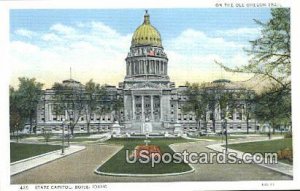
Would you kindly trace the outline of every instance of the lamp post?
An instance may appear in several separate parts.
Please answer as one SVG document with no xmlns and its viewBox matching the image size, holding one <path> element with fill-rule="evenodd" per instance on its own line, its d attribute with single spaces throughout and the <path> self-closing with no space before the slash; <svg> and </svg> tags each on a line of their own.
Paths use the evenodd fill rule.
<svg viewBox="0 0 300 191">
<path fill-rule="evenodd" d="M 65 125 L 65 119 L 63 119 L 62 126 L 62 153 L 60 154 L 64 155 L 65 139 L 64 141 L 65 137 L 65 131 L 64 133 Z"/>
<path fill-rule="evenodd" d="M 224 119 L 225 133 L 226 144 L 225 142 L 226 146 L 226 155 L 228 151 L 228 138 L 227 125 L 227 121 L 228 120 Z"/>
<path fill-rule="evenodd" d="M 228 138 L 227 134 L 228 136 L 227 129 L 227 121 L 223 112 L 222 113 L 221 117 L 222 119 L 222 125 L 223 131 L 225 135 L 225 150 L 227 154 L 228 148 Z"/>
</svg>

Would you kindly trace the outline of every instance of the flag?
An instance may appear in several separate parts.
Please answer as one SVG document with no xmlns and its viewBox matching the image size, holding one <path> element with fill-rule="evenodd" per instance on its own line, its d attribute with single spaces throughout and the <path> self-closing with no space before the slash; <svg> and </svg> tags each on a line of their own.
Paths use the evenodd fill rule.
<svg viewBox="0 0 300 191">
<path fill-rule="evenodd" d="M 151 49 L 148 53 L 148 56 L 155 56 L 155 52 L 152 50 Z"/>
</svg>

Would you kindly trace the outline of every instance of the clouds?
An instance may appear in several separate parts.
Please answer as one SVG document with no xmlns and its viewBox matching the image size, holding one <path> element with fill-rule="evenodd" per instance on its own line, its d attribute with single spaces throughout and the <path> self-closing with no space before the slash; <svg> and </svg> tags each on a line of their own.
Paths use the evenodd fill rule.
<svg viewBox="0 0 300 191">
<path fill-rule="evenodd" d="M 227 37 L 227 36 L 245 32 L 247 29 L 224 30 L 221 35 L 215 33 L 207 34 L 202 31 L 191 29 L 186 29 L 180 33 L 180 35 L 175 38 L 168 40 L 165 44 L 169 59 L 169 69 L 171 78 L 182 85 L 186 81 L 211 81 L 220 78 L 227 78 L 231 80 L 243 80 L 249 77 L 249 75 L 244 75 L 228 73 L 222 70 L 215 62 L 216 61 L 223 63 L 228 66 L 233 67 L 247 64 L 249 58 L 242 49 L 248 46 L 247 39 L 241 42 Z M 242 34 L 246 37 L 248 35 Z"/>
<path fill-rule="evenodd" d="M 36 35 L 36 33 L 32 31 L 25 29 L 22 28 L 15 31 L 16 36 L 17 35 L 29 38 L 31 38 Z"/>
<path fill-rule="evenodd" d="M 202 54 L 206 55 L 209 54 L 222 53 L 227 50 L 236 50 L 236 49 L 240 50 L 242 47 L 242 45 L 237 43 L 233 41 L 226 41 L 224 38 L 220 37 L 211 37 L 204 33 L 205 32 L 195 30 L 193 29 L 188 29 L 184 31 L 177 37 L 168 41 L 167 42 L 167 47 L 172 50 L 180 52 L 185 54 L 196 55 Z"/>
<path fill-rule="evenodd" d="M 255 28 L 251 28 L 243 27 L 241 28 L 225 30 L 220 30 L 215 32 L 217 33 L 215 34 L 220 35 L 232 37 L 242 36 L 245 37 L 250 38 L 258 36 L 260 33 L 261 28 L 257 27 Z"/>
<path fill-rule="evenodd" d="M 55 82 L 68 78 L 69 74 L 69 67 L 72 67 L 74 78 L 84 83 L 91 78 L 101 83 L 117 84 L 117 82 L 121 81 L 125 71 L 125 65 L 124 61 L 130 44 L 130 35 L 121 35 L 116 31 L 101 23 L 93 22 L 78 25 L 68 26 L 59 23 L 51 26 L 47 31 L 36 34 L 34 40 L 31 36 L 27 35 L 28 39 L 24 40 L 14 40 L 10 42 L 11 54 L 11 62 L 13 66 L 13 76 L 12 83 L 17 84 L 17 77 L 22 76 L 36 77 L 40 81 L 46 84 L 46 87 L 50 87 Z M 19 31 L 16 35 L 23 36 Z M 27 31 L 27 34 L 31 34 L 31 31 Z"/>
<path fill-rule="evenodd" d="M 28 30 L 23 28 L 13 31 L 14 37 L 11 43 L 11 61 L 13 68 L 12 84 L 17 84 L 17 77 L 23 76 L 34 77 L 49 87 L 55 82 L 65 80 L 69 75 L 69 67 L 72 67 L 73 74 L 73 78 L 84 83 L 92 78 L 97 82 L 102 84 L 106 83 L 116 85 L 124 79 L 125 73 L 125 59 L 129 49 L 132 34 L 122 34 L 109 26 L 101 22 L 90 21 L 67 25 L 60 23 L 56 23 L 49 27 L 48 30 L 37 32 Z M 224 32 L 224 36 L 207 34 L 202 31 L 189 28 L 183 31 L 176 37 L 171 39 L 165 39 L 163 43 L 169 59 L 169 73 L 171 80 L 175 81 L 178 85 L 182 84 L 186 81 L 210 81 L 221 76 L 219 74 L 220 69 L 214 64 L 214 60 L 221 61 L 231 66 L 244 64 L 248 62 L 242 50 L 244 44 L 230 39 L 226 39 L 226 35 L 233 35 L 234 32 L 241 33 L 247 31 L 242 29 L 235 31 L 230 31 Z"/>
<path fill-rule="evenodd" d="M 57 34 L 70 35 L 75 33 L 75 29 L 69 26 L 63 25 L 59 23 L 57 24 L 56 24 L 50 27 L 50 30 L 59 33 Z"/>
</svg>

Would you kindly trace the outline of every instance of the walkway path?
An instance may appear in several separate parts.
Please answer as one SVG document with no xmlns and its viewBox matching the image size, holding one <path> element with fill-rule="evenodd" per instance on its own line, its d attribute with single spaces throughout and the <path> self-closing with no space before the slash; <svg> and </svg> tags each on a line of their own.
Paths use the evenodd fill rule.
<svg viewBox="0 0 300 191">
<path fill-rule="evenodd" d="M 11 177 L 11 184 L 42 183 L 82 183 L 105 182 L 158 182 L 181 181 L 223 181 L 246 180 L 290 180 L 291 177 L 259 166 L 254 164 L 218 164 L 214 162 L 211 164 L 195 164 L 191 165 L 196 169 L 194 173 L 177 176 L 161 177 L 119 177 L 98 175 L 94 173 L 94 169 L 102 163 L 114 153 L 122 147 L 102 144 L 98 144 L 96 145 L 86 145 L 87 149 L 69 156 L 21 173 Z M 199 141 L 199 142 L 179 144 L 171 146 L 176 151 L 181 151 L 186 150 L 190 152 L 215 152 L 205 147 L 213 142 Z"/>
<path fill-rule="evenodd" d="M 11 163 L 10 168 L 11 175 L 14 175 L 19 173 L 33 168 L 47 163 L 58 159 L 72 154 L 80 151 L 86 148 L 84 147 L 86 146 L 71 145 L 70 147 L 65 149 L 63 156 L 61 152 L 61 150 L 58 150 L 50 152 L 36 156 L 18 161 Z"/>
<path fill-rule="evenodd" d="M 291 165 L 280 162 L 276 163 L 278 164 L 267 164 L 261 163 L 263 164 L 256 164 L 266 168 L 271 169 L 278 172 L 288 175 L 292 177 L 293 175 L 293 166 Z M 225 148 L 225 147 L 221 146 L 225 144 L 222 143 L 217 143 L 219 144 L 208 145 L 207 148 L 211 149 L 218 152 L 224 152 Z M 228 148 L 228 152 L 236 153 L 238 155 L 236 155 L 238 159 L 243 159 L 243 156 L 244 152 Z M 239 141 L 234 141 L 235 144 L 242 143 L 253 142 L 253 140 L 244 141 L 238 140 Z M 271 139 L 273 140 L 276 139 L 281 139 L 281 137 L 275 137 Z M 265 140 L 270 140 L 268 139 L 262 139 L 262 141 Z"/>
</svg>

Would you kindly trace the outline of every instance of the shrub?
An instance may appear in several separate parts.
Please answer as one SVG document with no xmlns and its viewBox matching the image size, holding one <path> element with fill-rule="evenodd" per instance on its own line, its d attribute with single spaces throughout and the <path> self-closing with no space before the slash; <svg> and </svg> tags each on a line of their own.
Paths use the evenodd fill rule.
<svg viewBox="0 0 300 191">
<path fill-rule="evenodd" d="M 46 143 L 48 143 L 51 137 L 52 137 L 52 133 L 51 130 L 43 130 L 43 134 L 42 135 L 44 138 Z"/>
<path fill-rule="evenodd" d="M 285 138 L 292 138 L 292 132 L 289 132 L 285 134 L 284 137 Z"/>
<path fill-rule="evenodd" d="M 279 159 L 286 159 L 290 161 L 293 161 L 293 150 L 289 148 L 284 148 L 286 149 L 282 149 L 277 152 L 278 158 Z"/>
</svg>

